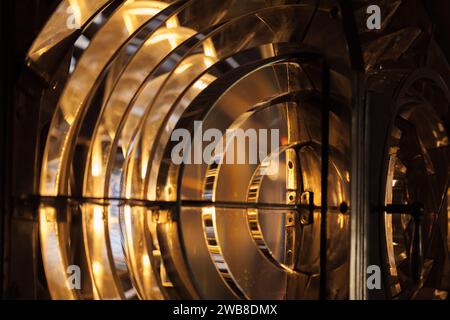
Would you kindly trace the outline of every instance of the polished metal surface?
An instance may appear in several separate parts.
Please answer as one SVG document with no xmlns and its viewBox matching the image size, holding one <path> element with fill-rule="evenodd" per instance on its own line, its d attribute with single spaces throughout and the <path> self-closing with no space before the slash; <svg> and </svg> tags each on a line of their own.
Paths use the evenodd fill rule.
<svg viewBox="0 0 450 320">
<path fill-rule="evenodd" d="M 396 299 L 447 299 L 449 284 L 449 246 L 448 111 L 450 100 L 448 85 L 433 68 L 443 61 L 427 42 L 428 30 L 419 16 L 411 26 L 400 24 L 393 32 L 389 27 L 395 16 L 404 13 L 402 1 L 381 5 L 389 13 L 377 35 L 368 34 L 364 28 L 364 1 L 343 5 L 343 1 L 287 0 L 152 0 L 62 1 L 36 38 L 27 55 L 26 68 L 44 83 L 40 100 L 38 135 L 41 141 L 35 151 L 35 195 L 22 195 L 18 202 L 35 232 L 36 260 L 42 259 L 42 276 L 51 299 L 366 299 L 372 297 L 366 285 L 368 264 L 380 264 L 384 285 L 379 296 Z M 423 220 L 409 214 L 388 212 L 389 206 L 407 206 L 423 204 Z M 76 265 L 83 273 L 82 289 L 73 290 L 67 268 Z M 192 141 L 181 152 L 174 133 L 187 134 Z M 229 145 L 228 132 L 244 132 L 245 138 Z M 211 147 L 214 137 L 202 135 L 209 130 L 220 136 L 215 143 L 223 148 Z M 186 162 L 173 161 L 174 149 L 180 153 Z M 414 281 L 417 270 L 421 271 L 419 282 Z M 428 67 L 411 72 L 422 63 Z"/>
<path fill-rule="evenodd" d="M 435 299 L 446 298 L 445 282 L 449 272 L 445 268 L 448 258 L 448 190 L 449 186 L 448 167 L 448 154 L 449 148 L 446 119 L 448 112 L 447 107 L 450 101 L 447 87 L 438 74 L 425 70 L 418 70 L 406 79 L 397 97 L 398 104 L 391 133 L 388 141 L 387 172 L 385 203 L 410 204 L 415 201 L 424 204 L 424 214 L 419 228 L 422 234 L 420 244 L 423 248 L 420 264 L 420 274 L 417 283 L 413 280 L 412 268 L 413 258 L 412 250 L 413 246 L 414 218 L 408 214 L 385 214 L 386 255 L 390 278 L 390 295 L 408 298 L 422 299 L 430 296 Z"/>
</svg>

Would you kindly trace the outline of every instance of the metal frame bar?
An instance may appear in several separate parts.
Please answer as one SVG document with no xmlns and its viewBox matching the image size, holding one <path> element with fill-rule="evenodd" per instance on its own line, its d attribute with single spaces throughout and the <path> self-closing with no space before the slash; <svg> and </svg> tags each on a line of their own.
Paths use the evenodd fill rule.
<svg viewBox="0 0 450 320">
<path fill-rule="evenodd" d="M 327 300 L 327 282 L 327 222 L 328 200 L 328 184 L 329 162 L 329 133 L 330 118 L 329 114 L 330 110 L 330 74 L 328 66 L 325 61 L 322 61 L 322 86 L 321 90 L 322 96 L 322 121 L 321 125 L 322 133 L 321 131 L 322 138 L 321 145 L 321 210 L 320 233 L 320 275 L 319 296 L 320 300 Z"/>
<path fill-rule="evenodd" d="M 368 294 L 366 284 L 366 273 L 369 257 L 369 253 L 367 249 L 368 233 L 368 223 L 370 212 L 368 162 L 370 155 L 369 149 L 370 141 L 369 131 L 368 106 L 365 101 L 364 74 L 364 63 L 361 46 L 351 1 L 345 0 L 339 0 L 344 30 L 349 50 L 351 65 L 353 72 L 352 97 L 353 95 L 352 108 L 352 118 L 351 143 L 352 147 L 351 168 L 351 174 L 352 178 L 351 187 L 351 204 L 350 227 L 351 231 L 350 258 L 350 300 L 364 300 L 368 299 Z"/>
</svg>

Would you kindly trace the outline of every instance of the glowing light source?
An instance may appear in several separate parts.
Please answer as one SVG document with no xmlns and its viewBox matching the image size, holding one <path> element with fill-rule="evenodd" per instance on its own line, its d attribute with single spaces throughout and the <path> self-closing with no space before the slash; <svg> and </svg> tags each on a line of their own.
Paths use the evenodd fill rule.
<svg viewBox="0 0 450 320">
<path fill-rule="evenodd" d="M 150 259 L 148 255 L 146 254 L 145 253 L 142 257 L 142 262 L 144 270 L 148 270 L 149 267 L 150 269 Z"/>
<path fill-rule="evenodd" d="M 340 229 L 343 229 L 344 227 L 345 222 L 344 217 L 344 215 L 340 213 L 338 215 L 338 222 Z"/>
<path fill-rule="evenodd" d="M 101 274 L 102 270 L 102 265 L 98 261 L 94 261 L 92 265 L 92 269 L 93 273 L 97 276 Z"/>
<path fill-rule="evenodd" d="M 96 233 L 101 233 L 103 230 L 103 211 L 102 207 L 98 206 L 94 206 L 94 212 L 93 219 L 94 229 Z"/>
<path fill-rule="evenodd" d="M 97 177 L 101 176 L 102 168 L 102 154 L 101 145 L 97 140 L 93 148 L 92 160 L 91 169 L 92 176 Z"/>
</svg>

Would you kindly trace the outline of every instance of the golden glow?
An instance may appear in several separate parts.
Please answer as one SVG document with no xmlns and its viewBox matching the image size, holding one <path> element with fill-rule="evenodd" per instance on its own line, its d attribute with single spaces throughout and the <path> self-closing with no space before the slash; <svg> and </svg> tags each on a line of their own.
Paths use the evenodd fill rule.
<svg viewBox="0 0 450 320">
<path fill-rule="evenodd" d="M 338 222 L 340 229 L 343 229 L 345 224 L 345 218 L 343 214 L 341 213 L 339 213 L 338 216 Z"/>
<path fill-rule="evenodd" d="M 94 144 L 92 156 L 92 161 L 91 166 L 92 166 L 91 170 L 92 176 L 97 177 L 101 176 L 102 170 L 102 152 L 101 145 L 98 141 L 98 139 L 96 139 Z"/>
<path fill-rule="evenodd" d="M 131 224 L 131 209 L 129 205 L 125 205 L 124 208 L 124 215 L 125 221 L 127 224 Z"/>
<path fill-rule="evenodd" d="M 144 180 L 146 176 L 148 164 L 148 160 L 149 156 L 148 153 L 143 153 L 141 163 L 141 176 L 142 180 Z"/>
<path fill-rule="evenodd" d="M 149 270 L 150 266 L 150 259 L 148 255 L 146 254 L 145 253 L 142 257 L 142 262 L 144 270 Z"/>
<path fill-rule="evenodd" d="M 145 45 L 149 46 L 150 45 L 156 45 L 161 42 L 167 41 L 170 45 L 172 50 L 174 49 L 186 39 L 195 33 L 190 29 L 179 28 L 173 29 L 165 28 L 156 33 L 148 39 Z"/>
<path fill-rule="evenodd" d="M 203 46 L 204 48 L 204 55 L 207 57 L 215 58 L 217 57 L 217 53 L 215 49 L 214 45 L 211 39 L 207 39 L 204 44 Z"/>
<path fill-rule="evenodd" d="M 50 290 L 50 293 L 53 299 L 62 299 L 66 300 L 71 299 L 76 299 L 77 295 L 75 291 L 70 289 L 68 285 L 67 270 L 68 265 L 65 253 L 65 246 L 60 246 L 58 234 L 57 221 L 57 213 L 54 207 L 42 206 L 39 209 L 39 227 L 41 243 L 41 249 L 45 273 L 52 276 L 47 278 L 47 284 Z"/>
<path fill-rule="evenodd" d="M 64 119 L 68 125 L 72 125 L 75 119 L 75 116 L 77 116 L 73 113 L 73 109 L 65 108 L 63 109 L 62 110 Z"/>
<path fill-rule="evenodd" d="M 100 205 L 85 204 L 82 206 L 83 228 L 83 237 L 87 261 L 90 266 L 92 285 L 97 298 L 102 299 L 119 299 L 123 297 L 123 292 L 113 274 L 113 262 L 110 258 L 111 254 L 111 250 L 105 224 L 106 218 L 103 211 L 107 212 L 107 208 Z"/>
<path fill-rule="evenodd" d="M 175 70 L 175 74 L 181 74 L 187 70 L 188 69 L 192 67 L 194 65 L 190 62 L 184 62 L 182 63 L 181 63 L 179 67 Z"/>
<path fill-rule="evenodd" d="M 67 11 L 71 16 L 72 14 L 75 21 L 74 21 L 77 26 L 80 27 L 82 23 L 82 19 L 81 18 L 82 14 L 80 5 L 78 0 L 69 0 L 70 5 Z"/>
<path fill-rule="evenodd" d="M 112 55 L 120 50 L 120 45 L 128 41 L 130 35 L 136 32 L 149 18 L 154 16 L 167 7 L 170 2 L 128 0 L 119 8 L 102 28 L 103 33 L 114 37 L 99 36 L 93 37 L 74 69 L 62 94 L 50 128 L 51 136 L 47 141 L 46 152 L 42 166 L 41 194 L 46 195 L 70 195 L 71 190 L 61 186 L 65 184 L 59 179 L 70 165 L 67 155 L 71 149 L 70 145 L 76 137 L 78 125 L 83 121 L 84 112 L 88 105 L 91 89 L 98 80 L 98 76 L 107 65 Z M 86 276 L 91 278 L 94 297 L 101 299 L 113 299 L 122 297 L 121 284 L 117 281 L 111 253 L 111 245 L 108 230 L 108 207 L 91 204 L 82 204 L 83 241 L 86 261 L 89 271 Z M 50 291 L 53 298 L 67 299 L 78 298 L 78 293 L 68 289 L 66 268 L 70 261 L 68 252 L 70 237 L 64 234 L 70 227 L 69 222 L 57 220 L 57 211 L 53 208 L 41 208 L 39 218 L 40 235 L 44 264 Z M 145 279 L 138 286 L 154 285 L 151 255 L 147 254 L 147 250 L 160 252 L 145 244 L 143 220 L 145 213 L 138 208 L 125 205 L 123 209 L 124 227 L 124 246 L 127 254 L 129 271 L 138 277 L 144 269 Z M 197 30 L 181 27 L 175 15 L 167 20 L 164 28 L 159 28 L 144 45 L 153 47 L 144 48 L 154 60 L 167 54 L 186 40 L 196 34 Z M 105 172 L 108 165 L 105 159 L 111 151 L 105 148 L 105 133 L 108 127 L 92 140 L 90 160 L 86 167 L 89 184 L 89 191 L 84 190 L 84 195 L 102 197 L 105 192 Z M 178 74 L 186 72 L 188 77 L 213 65 L 217 60 L 217 54 L 212 40 L 206 40 L 203 46 L 203 54 L 193 54 L 195 60 L 184 62 L 174 71 Z M 91 2 L 70 0 L 76 10 L 75 15 L 82 22 L 86 22 L 86 3 Z M 144 180 L 149 170 L 149 153 L 143 152 L 141 159 L 141 167 L 136 172 Z M 210 84 L 206 79 L 195 82 L 194 89 L 203 90 Z M 204 208 L 204 214 L 210 215 L 215 222 L 215 207 Z M 122 148 L 122 152 L 127 155 L 128 148 Z M 116 130 L 111 131 L 115 132 L 109 138 L 114 139 Z M 159 266 L 164 274 L 164 265 Z M 150 290 L 148 286 L 144 291 Z"/>
<path fill-rule="evenodd" d="M 195 82 L 194 87 L 200 90 L 203 90 L 208 87 L 209 84 L 204 82 L 204 81 L 200 79 Z"/>
<path fill-rule="evenodd" d="M 163 2 L 159 1 L 140 1 L 136 2 L 133 0 L 129 0 L 125 2 L 126 9 L 123 15 L 123 19 L 126 27 L 130 34 L 138 27 L 142 24 L 142 19 L 146 20 L 156 15 L 168 6 L 168 3 Z"/>
<path fill-rule="evenodd" d="M 102 266 L 100 262 L 96 261 L 94 261 L 92 265 L 92 269 L 95 276 L 99 277 L 101 275 L 102 271 Z"/>
<path fill-rule="evenodd" d="M 127 14 L 128 13 L 132 15 L 138 15 L 149 16 L 153 16 L 159 13 L 160 11 L 160 10 L 156 8 L 146 7 L 142 7 L 138 8 L 134 8 L 127 10 Z"/>
<path fill-rule="evenodd" d="M 206 56 L 204 58 L 204 63 L 207 68 L 211 67 L 215 62 L 216 60 L 210 57 Z"/>
<path fill-rule="evenodd" d="M 99 234 L 103 232 L 103 223 L 104 225 L 103 216 L 103 208 L 99 206 L 94 206 L 94 214 L 93 219 L 94 229 L 97 235 L 97 236 L 101 236 Z"/>
<path fill-rule="evenodd" d="M 55 14 L 52 15 L 28 52 L 28 57 L 39 64 L 39 58 L 50 50 L 53 46 L 72 34 L 80 27 L 84 25 L 87 21 L 99 8 L 105 4 L 108 0 L 98 0 L 94 1 L 90 0 L 63 0 L 56 9 Z"/>
<path fill-rule="evenodd" d="M 214 223 L 213 225 L 215 225 L 216 218 L 216 214 L 215 207 L 203 207 L 202 210 L 202 216 L 204 216 L 204 218 L 208 218 L 210 216 Z"/>
<path fill-rule="evenodd" d="M 127 29 L 130 33 L 133 29 L 133 25 L 134 25 L 132 17 L 128 15 L 124 15 L 123 19 Z"/>
<path fill-rule="evenodd" d="M 397 277 L 397 268 L 395 258 L 394 249 L 393 226 L 392 215 L 384 213 L 385 227 L 385 233 L 387 246 L 388 256 L 387 254 L 390 272 L 393 277 Z M 389 165 L 388 169 L 387 182 L 386 181 L 387 186 L 392 186 L 391 188 L 387 187 L 385 195 L 385 203 L 391 203 L 393 195 L 392 194 L 393 189 L 392 188 L 395 184 L 394 176 L 395 164 L 395 156 L 391 156 L 389 160 Z M 394 294 L 398 294 L 401 289 L 398 282 L 391 285 L 391 290 Z"/>
<path fill-rule="evenodd" d="M 169 28 L 176 28 L 180 26 L 178 19 L 176 16 L 172 16 L 174 17 L 169 18 L 166 23 L 166 27 Z"/>
<path fill-rule="evenodd" d="M 125 205 L 124 208 L 124 215 L 125 231 L 125 235 L 128 245 L 129 243 L 128 247 L 132 249 L 134 247 L 131 245 L 133 242 L 133 236 L 132 229 L 133 231 L 132 225 L 131 212 L 131 208 L 129 205 Z M 129 254 L 133 257 L 134 257 L 134 250 Z"/>
</svg>

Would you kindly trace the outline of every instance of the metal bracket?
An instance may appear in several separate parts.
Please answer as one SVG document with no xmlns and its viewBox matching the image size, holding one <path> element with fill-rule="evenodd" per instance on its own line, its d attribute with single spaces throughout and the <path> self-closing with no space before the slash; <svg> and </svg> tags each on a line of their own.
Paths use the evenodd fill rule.
<svg viewBox="0 0 450 320">
<path fill-rule="evenodd" d="M 299 209 L 300 217 L 300 221 L 301 225 L 309 225 L 313 223 L 314 221 L 314 193 L 312 192 L 307 191 L 302 193 L 300 199 L 301 205 Z M 304 208 L 307 207 L 307 209 Z"/>
<path fill-rule="evenodd" d="M 421 224 L 422 218 L 425 212 L 425 209 L 423 204 L 419 202 L 414 202 L 411 204 L 389 204 L 385 206 L 380 207 L 380 209 L 388 214 L 408 214 L 412 216 L 414 224 L 414 227 L 411 239 L 412 239 L 409 255 L 410 259 L 410 263 L 409 267 L 411 276 L 415 284 L 419 284 L 421 280 L 422 269 L 424 257 L 423 258 L 424 254 L 422 244 L 422 237 Z"/>
</svg>

